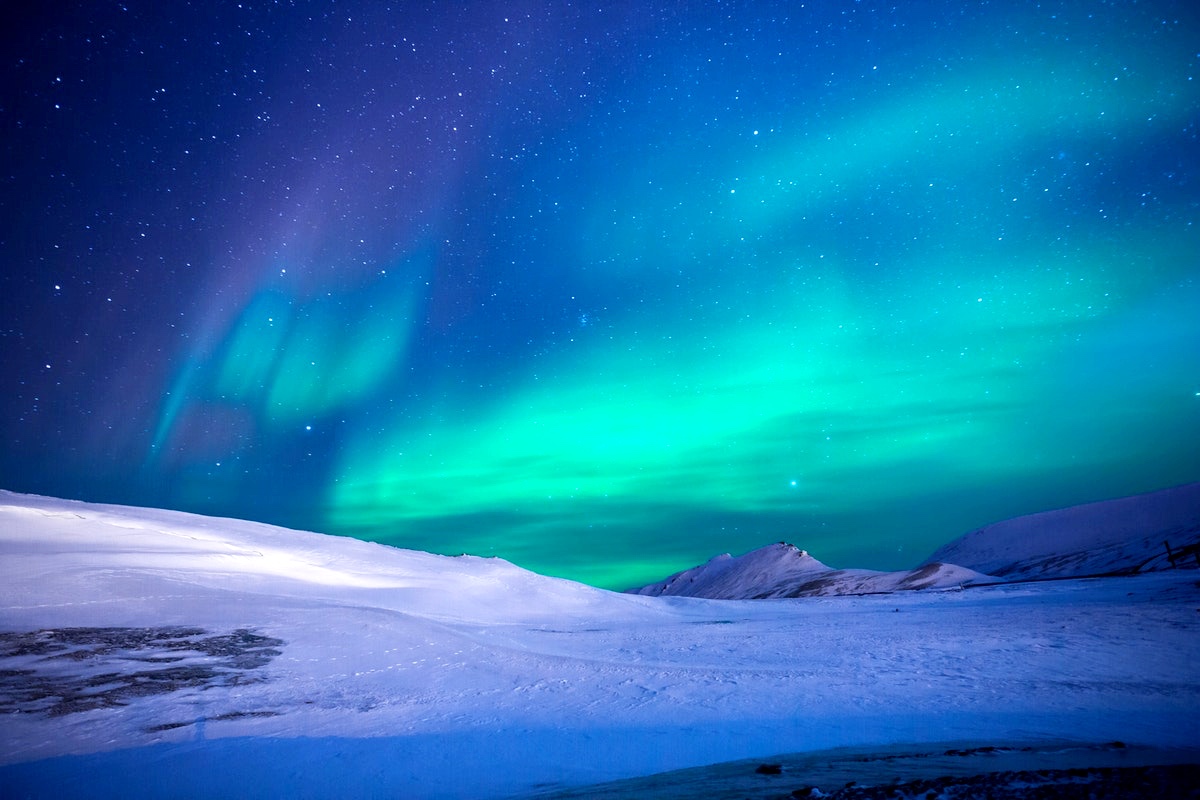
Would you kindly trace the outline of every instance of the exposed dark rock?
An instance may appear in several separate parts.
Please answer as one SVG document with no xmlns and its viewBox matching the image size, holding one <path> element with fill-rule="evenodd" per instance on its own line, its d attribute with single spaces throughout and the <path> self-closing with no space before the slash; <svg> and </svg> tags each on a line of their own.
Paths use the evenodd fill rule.
<svg viewBox="0 0 1200 800">
<path fill-rule="evenodd" d="M 1124 800 L 1128 798 L 1185 798 L 1200 799 L 1200 765 L 1185 764 L 1167 766 L 1080 768 L 998 772 L 966 777 L 942 777 L 872 786 L 849 784 L 843 788 L 823 793 L 819 788 L 806 786 L 791 791 L 792 798 L 826 798 L 830 800 L 883 800 L 887 798 L 940 798 L 944 800 L 966 800 L 985 797 L 994 800 L 1047 800 L 1051 798 L 1069 800 Z"/>
<path fill-rule="evenodd" d="M 148 628 L 65 628 L 0 634 L 0 713 L 39 713 L 56 716 L 127 705 L 137 698 L 184 690 L 243 685 L 266 680 L 259 670 L 280 654 L 283 641 L 244 629 L 215 635 L 201 628 L 175 626 Z"/>
</svg>

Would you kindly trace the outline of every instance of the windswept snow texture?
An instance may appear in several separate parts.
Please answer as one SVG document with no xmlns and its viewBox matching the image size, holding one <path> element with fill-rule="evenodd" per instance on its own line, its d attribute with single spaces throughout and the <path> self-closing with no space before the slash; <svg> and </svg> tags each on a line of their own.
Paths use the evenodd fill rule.
<svg viewBox="0 0 1200 800">
<path fill-rule="evenodd" d="M 793 545 L 781 542 L 763 547 L 736 557 L 729 554 L 718 555 L 704 564 L 675 574 L 663 581 L 632 590 L 633 594 L 656 596 L 682 596 L 715 599 L 756 599 L 868 594 L 909 590 L 954 588 L 969 584 L 994 580 L 988 576 L 951 564 L 931 563 L 910 571 L 885 572 L 857 569 L 834 570 Z"/>
<path fill-rule="evenodd" d="M 0 493 L 0 674 L 29 676 L 0 718 L 0 786 L 7 797 L 329 797 L 494 798 L 533 794 L 725 761 L 838 748 L 957 741 L 991 743 L 1082 738 L 1158 746 L 1189 746 L 1200 740 L 1200 592 L 1195 571 L 1181 570 L 1128 578 L 1003 585 L 958 592 L 917 592 L 762 602 L 634 596 L 540 576 L 495 559 L 445 557 L 251 523 Z"/>
<path fill-rule="evenodd" d="M 935 551 L 925 564 L 948 561 L 1009 580 L 1072 577 L 1157 570 L 1171 567 L 1164 542 L 1176 549 L 1200 543 L 1200 482 L 1160 491 L 1019 517 L 990 525 L 967 534 Z"/>
</svg>

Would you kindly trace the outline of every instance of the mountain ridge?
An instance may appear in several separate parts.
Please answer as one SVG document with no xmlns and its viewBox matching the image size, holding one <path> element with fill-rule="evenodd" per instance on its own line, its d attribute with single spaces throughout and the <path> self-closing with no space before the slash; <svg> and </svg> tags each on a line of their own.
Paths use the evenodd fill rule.
<svg viewBox="0 0 1200 800">
<path fill-rule="evenodd" d="M 1144 493 L 1019 516 L 975 529 L 935 550 L 922 564 L 949 560 L 1009 581 L 1045 578 L 1063 578 L 1146 571 L 1169 567 L 1165 542 L 1177 548 L 1200 543 L 1200 481 Z"/>
<path fill-rule="evenodd" d="M 628 590 L 630 594 L 653 596 L 686 596 L 713 599 L 771 599 L 880 593 L 929 589 L 950 589 L 972 583 L 993 582 L 993 577 L 951 564 L 926 564 L 912 570 L 889 572 L 860 569 L 834 569 L 817 560 L 806 551 L 786 542 L 777 542 L 734 557 L 727 553 L 714 557 L 704 564 L 673 574 L 662 581 Z"/>
<path fill-rule="evenodd" d="M 627 590 L 631 594 L 655 596 L 686 596 L 713 599 L 763 599 L 861 594 L 930 589 L 953 589 L 977 584 L 1138 573 L 1170 567 L 1165 542 L 1176 549 L 1200 544 L 1200 486 L 1198 482 L 1146 493 L 1019 516 L 975 529 L 942 546 L 913 569 L 891 572 L 829 568 L 800 548 L 783 541 L 735 556 L 727 553 L 653 583 Z"/>
</svg>

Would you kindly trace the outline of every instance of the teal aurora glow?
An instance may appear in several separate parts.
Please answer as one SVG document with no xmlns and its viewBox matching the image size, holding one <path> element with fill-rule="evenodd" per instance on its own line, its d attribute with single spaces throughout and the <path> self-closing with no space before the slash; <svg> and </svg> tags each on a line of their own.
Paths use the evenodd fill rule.
<svg viewBox="0 0 1200 800">
<path fill-rule="evenodd" d="M 0 361 L 3 365 L 1 484 L 10 489 L 246 517 L 439 552 L 498 555 L 535 570 L 617 588 L 652 580 L 715 555 L 786 538 L 836 566 L 906 568 L 966 529 L 1015 515 L 1200 479 L 1200 26 L 1191 3 L 921 3 L 505 4 L 484 2 L 404 11 L 364 2 L 302 8 L 91 9 L 15 21 L 6 44 Z"/>
</svg>

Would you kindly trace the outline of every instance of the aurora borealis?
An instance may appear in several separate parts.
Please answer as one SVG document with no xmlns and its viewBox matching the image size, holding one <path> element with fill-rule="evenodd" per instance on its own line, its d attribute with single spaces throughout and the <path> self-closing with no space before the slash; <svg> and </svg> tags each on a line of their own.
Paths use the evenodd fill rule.
<svg viewBox="0 0 1200 800">
<path fill-rule="evenodd" d="M 0 244 L 0 487 L 21 491 L 244 517 L 439 552 L 497 555 L 529 568 L 619 589 L 657 579 L 716 555 L 787 539 L 835 567 L 908 568 L 961 532 L 1010 516 L 1200 480 L 1200 16 L 1189 2 L 1115 3 L 405 3 L 80 3 L 51 11 L 5 11 Z"/>
</svg>

